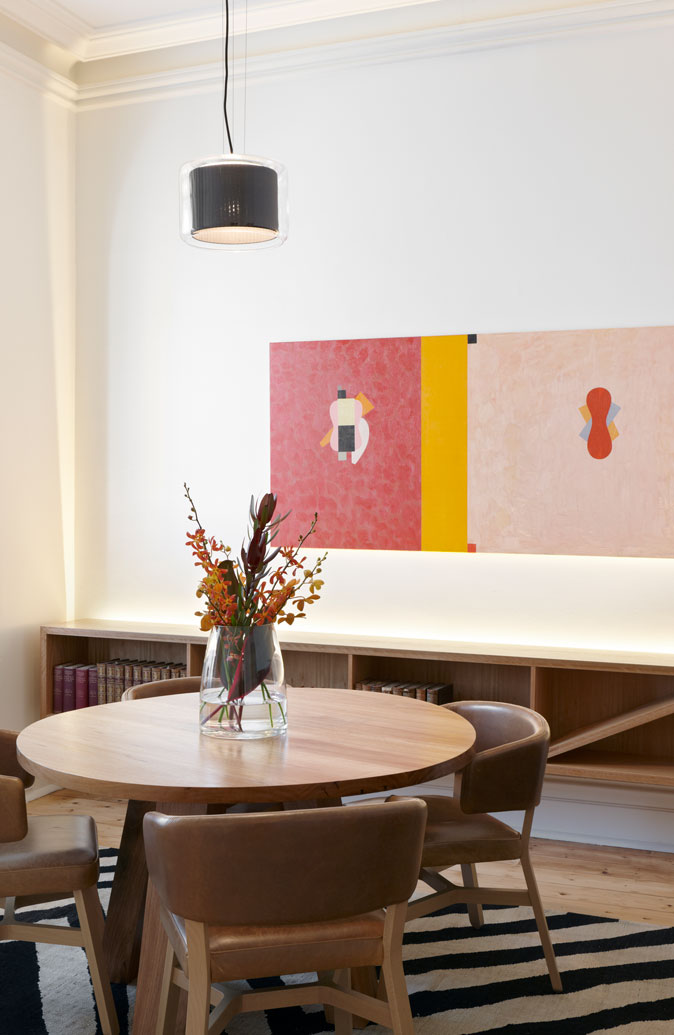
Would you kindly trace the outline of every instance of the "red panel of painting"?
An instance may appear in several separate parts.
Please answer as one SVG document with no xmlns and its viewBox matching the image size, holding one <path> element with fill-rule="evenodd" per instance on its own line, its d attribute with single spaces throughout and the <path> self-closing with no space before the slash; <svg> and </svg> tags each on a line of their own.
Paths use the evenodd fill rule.
<svg viewBox="0 0 674 1035">
<path fill-rule="evenodd" d="M 280 511 L 293 510 L 281 529 L 285 542 L 293 542 L 309 525 L 315 511 L 320 516 L 312 547 L 419 550 L 421 546 L 421 497 L 420 338 L 397 338 L 309 342 L 273 343 L 270 352 L 271 421 L 271 489 L 278 494 Z"/>
</svg>

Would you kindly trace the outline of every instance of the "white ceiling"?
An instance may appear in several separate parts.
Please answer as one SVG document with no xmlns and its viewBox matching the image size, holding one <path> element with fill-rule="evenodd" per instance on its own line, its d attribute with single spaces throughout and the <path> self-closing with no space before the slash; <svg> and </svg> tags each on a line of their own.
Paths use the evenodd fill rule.
<svg viewBox="0 0 674 1035">
<path fill-rule="evenodd" d="M 0 0 L 0 7 L 17 20 L 29 25 L 49 18 L 79 25 L 80 29 L 95 33 L 152 22 L 191 21 L 210 16 L 221 16 L 223 0 L 124 0 Z M 372 12 L 434 2 L 438 0 L 247 0 L 248 13 L 258 17 L 264 12 L 264 16 L 280 23 L 294 22 L 300 13 L 304 21 L 309 16 L 312 20 L 358 13 Z M 230 0 L 230 12 L 238 20 L 246 9 L 246 0 Z M 512 0 L 498 0 L 502 3 Z"/>
<path fill-rule="evenodd" d="M 134 22 L 142 22 L 150 20 L 180 17 L 194 17 L 220 10 L 220 3 L 191 3 L 187 0 L 61 0 L 60 6 L 86 23 L 93 29 L 97 30 Z M 231 0 L 231 6 L 235 4 L 237 0 Z M 256 0 L 248 0 L 250 5 Z"/>
<path fill-rule="evenodd" d="M 373 38 L 379 35 L 425 31 L 451 26 L 461 29 L 468 25 L 501 24 L 530 17 L 553 21 L 559 17 L 622 18 L 672 9 L 674 0 L 247 0 L 247 20 L 244 19 L 246 0 L 230 0 L 233 36 L 242 34 L 246 25 L 249 39 L 258 38 L 268 48 L 283 37 L 284 46 L 304 47 L 347 38 Z M 222 35 L 222 0 L 0 0 L 0 12 L 44 39 L 59 46 L 81 61 L 136 54 L 215 40 Z"/>
</svg>

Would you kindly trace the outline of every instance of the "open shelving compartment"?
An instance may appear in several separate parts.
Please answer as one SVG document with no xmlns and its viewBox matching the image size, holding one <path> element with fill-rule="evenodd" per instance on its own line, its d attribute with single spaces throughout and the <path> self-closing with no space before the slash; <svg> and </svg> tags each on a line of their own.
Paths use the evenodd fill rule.
<svg viewBox="0 0 674 1035">
<path fill-rule="evenodd" d="M 674 786 L 674 674 L 650 669 L 645 671 L 616 669 L 539 667 L 535 669 L 533 679 L 533 706 L 547 717 L 551 729 L 548 774 L 620 782 Z"/>
</svg>

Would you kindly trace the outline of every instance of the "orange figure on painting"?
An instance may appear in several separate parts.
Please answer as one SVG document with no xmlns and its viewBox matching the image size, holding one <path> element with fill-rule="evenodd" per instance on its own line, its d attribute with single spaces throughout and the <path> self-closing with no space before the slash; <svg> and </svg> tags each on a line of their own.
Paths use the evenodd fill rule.
<svg viewBox="0 0 674 1035">
<path fill-rule="evenodd" d="M 581 433 L 581 437 L 586 438 L 589 455 L 595 459 L 605 459 L 611 453 L 613 440 L 619 435 L 613 420 L 621 408 L 611 401 L 611 393 L 604 387 L 595 387 L 588 392 L 586 398 L 586 405 L 579 408 L 580 413 L 586 421 L 586 425 Z"/>
</svg>

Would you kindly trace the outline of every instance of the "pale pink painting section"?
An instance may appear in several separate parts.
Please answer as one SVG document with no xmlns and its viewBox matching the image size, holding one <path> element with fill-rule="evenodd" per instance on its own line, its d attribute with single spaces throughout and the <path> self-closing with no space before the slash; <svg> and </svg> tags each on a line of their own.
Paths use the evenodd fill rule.
<svg viewBox="0 0 674 1035">
<path fill-rule="evenodd" d="M 480 335 L 468 352 L 468 537 L 480 552 L 512 552 L 674 557 L 674 328 L 656 328 Z M 607 388 L 620 410 L 613 421 L 619 433 L 606 459 L 592 459 L 580 434 L 585 422 L 579 411 L 593 387 Z"/>
</svg>

